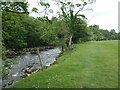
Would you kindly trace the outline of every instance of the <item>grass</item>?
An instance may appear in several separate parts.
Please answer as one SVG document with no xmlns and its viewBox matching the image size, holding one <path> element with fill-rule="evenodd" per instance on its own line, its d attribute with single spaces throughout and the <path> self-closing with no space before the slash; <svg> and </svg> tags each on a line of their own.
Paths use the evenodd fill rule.
<svg viewBox="0 0 120 90">
<path fill-rule="evenodd" d="M 117 88 L 118 86 L 118 42 L 117 40 L 115 41 L 93 41 L 80 44 L 78 44 L 72 45 L 75 47 L 74 50 L 68 51 L 63 54 L 57 61 L 58 64 L 55 64 L 44 70 L 45 71 L 35 73 L 28 77 L 27 77 L 14 85 L 12 88 Z"/>
</svg>

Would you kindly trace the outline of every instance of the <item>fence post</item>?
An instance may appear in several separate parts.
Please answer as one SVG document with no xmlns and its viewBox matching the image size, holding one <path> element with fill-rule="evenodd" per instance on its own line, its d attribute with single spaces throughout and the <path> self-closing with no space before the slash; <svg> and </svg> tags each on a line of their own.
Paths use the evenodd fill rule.
<svg viewBox="0 0 120 90">
<path fill-rule="evenodd" d="M 40 57 L 39 47 L 38 49 L 37 47 L 37 50 L 38 58 L 40 62 L 41 70 L 43 70 L 43 66 L 42 61 Z"/>
</svg>

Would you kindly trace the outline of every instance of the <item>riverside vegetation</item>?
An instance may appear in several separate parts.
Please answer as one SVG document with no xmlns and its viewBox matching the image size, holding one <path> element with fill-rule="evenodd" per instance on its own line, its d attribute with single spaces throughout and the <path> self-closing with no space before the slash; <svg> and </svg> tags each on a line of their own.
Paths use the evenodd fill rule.
<svg viewBox="0 0 120 90">
<path fill-rule="evenodd" d="M 95 80 L 90 79 L 86 78 L 80 79 L 83 81 L 75 81 L 75 83 L 73 78 L 69 81 L 73 81 L 73 83 L 68 82 L 69 85 L 65 84 L 66 86 L 60 86 L 63 87 L 68 87 L 68 86 L 73 87 L 72 84 L 76 86 L 74 87 L 99 87 L 98 84 L 102 87 L 106 87 L 111 84 L 114 83 L 111 87 L 116 87 L 115 80 L 116 76 L 110 79 L 110 83 L 105 86 L 99 80 L 101 80 L 105 81 L 101 78 L 105 78 L 101 74 L 110 75 L 108 74 L 99 72 L 100 69 L 94 68 L 92 68 L 96 66 L 93 66 L 99 64 L 101 65 L 97 67 L 99 68 L 103 68 L 103 72 L 104 71 L 104 67 L 109 68 L 109 63 L 113 68 L 110 69 L 114 69 L 113 65 L 117 61 L 113 62 L 115 55 L 110 50 L 111 54 L 111 58 L 110 60 L 110 55 L 106 54 L 105 56 L 99 56 L 106 52 L 108 53 L 110 51 L 107 49 L 113 50 L 114 53 L 114 47 L 116 51 L 116 44 L 112 44 L 118 42 L 116 41 L 102 41 L 105 40 L 119 40 L 120 38 L 120 33 L 116 33 L 114 29 L 111 29 L 110 31 L 102 29 L 99 28 L 99 25 L 88 25 L 87 22 L 87 17 L 81 13 L 83 11 L 92 9 L 90 7 L 86 9 L 87 6 L 92 4 L 96 0 L 88 0 L 87 2 L 83 0 L 80 0 L 80 2 L 75 2 L 72 0 L 54 0 L 55 4 L 59 9 L 56 16 L 54 14 L 54 10 L 50 8 L 51 4 L 45 0 L 39 0 L 38 5 L 44 10 L 40 10 L 35 7 L 29 12 L 28 13 L 28 9 L 29 5 L 28 2 L 1 2 L 2 20 L 2 36 L 0 44 L 1 44 L 2 54 L 2 60 L 6 62 L 3 66 L 3 70 L 5 70 L 4 66 L 11 63 L 12 59 L 10 59 L 6 57 L 7 53 L 7 49 L 8 51 L 12 49 L 16 51 L 18 51 L 25 48 L 30 48 L 48 46 L 52 46 L 59 47 L 63 49 L 63 51 L 68 48 L 73 44 L 79 51 L 78 50 L 73 48 L 73 51 L 66 51 L 63 55 L 63 56 L 59 58 L 58 62 L 60 63 L 61 61 L 61 64 L 57 64 L 55 65 L 42 72 L 34 74 L 33 76 L 38 77 L 37 75 L 41 74 L 39 75 L 43 76 L 38 78 L 45 78 L 46 78 L 49 73 L 51 71 L 49 71 L 52 67 L 53 70 L 57 67 L 57 65 L 60 67 L 57 71 L 62 70 L 64 74 L 64 68 L 60 68 L 63 67 L 71 69 L 71 75 L 73 71 L 83 67 L 89 71 L 84 75 L 89 75 L 87 76 L 92 77 L 93 73 L 95 75 L 91 70 L 90 72 L 89 69 L 94 71 L 96 69 L 96 71 L 98 70 L 97 74 L 100 73 L 102 77 L 99 79 L 96 75 L 96 79 L 98 78 L 98 79 L 97 85 L 91 85 L 90 82 Z M 79 65 L 73 65 L 73 67 L 68 67 L 70 63 L 70 61 L 72 65 L 72 61 L 77 60 L 78 64 L 80 63 L 76 58 L 80 58 L 81 64 Z M 33 12 L 39 15 L 39 16 L 35 18 L 36 17 L 30 16 L 31 12 Z M 3 75 L 2 78 L 4 79 L 6 75 L 10 72 L 8 71 L 3 71 Z M 37 84 L 43 80 L 41 79 L 41 81 L 39 81 L 35 84 L 39 87 L 45 87 L 47 85 L 41 84 L 40 86 Z M 60 72 L 60 79 L 64 78 L 67 83 L 67 78 L 62 77 L 62 75 Z M 78 73 L 76 72 L 76 75 L 79 74 L 81 77 L 82 75 L 83 74 L 78 71 Z M 89 49 L 81 48 L 79 47 L 83 46 L 84 48 L 84 45 Z M 51 82 L 56 84 L 58 83 L 53 82 L 54 78 Z M 98 53 L 99 48 L 101 52 L 102 53 Z M 112 45 L 108 46 L 107 47 L 107 43 Z M 102 46 L 103 43 L 103 47 L 99 47 L 100 44 Z M 78 84 L 81 83 L 81 85 L 80 86 L 76 85 Z M 34 87 L 33 85 L 29 85 L 30 87 Z M 57 85 L 53 85 L 53 87 L 57 87 Z M 50 19 L 49 15 L 53 16 Z M 88 60 L 92 58 L 91 62 Z M 103 59 L 103 62 L 101 61 L 99 59 Z M 83 56 L 88 55 L 86 58 Z M 75 57 L 78 55 L 81 57 Z M 64 61 L 64 64 L 62 64 L 62 61 Z M 80 77 L 76 76 L 76 79 Z M 32 80 L 36 78 L 31 78 L 31 80 Z M 86 51 L 88 49 L 89 53 Z M 48 74 L 47 74 L 44 72 L 48 72 Z M 30 79 L 24 79 L 26 80 L 30 80 Z M 101 64 L 100 63 L 104 63 L 106 64 Z M 94 45 L 95 43 L 95 47 L 93 47 Z M 98 45 L 98 49 L 97 47 L 96 45 Z M 63 60 L 59 59 L 63 58 Z M 92 62 L 93 60 L 93 64 L 92 66 Z M 28 87 L 26 83 L 26 87 Z M 76 53 L 76 55 L 73 54 Z M 100 42 L 95 42 L 98 41 Z M 83 43 L 86 42 L 85 44 Z M 79 44 L 82 43 L 84 44 Z M 106 44 L 106 49 L 105 47 Z"/>
</svg>

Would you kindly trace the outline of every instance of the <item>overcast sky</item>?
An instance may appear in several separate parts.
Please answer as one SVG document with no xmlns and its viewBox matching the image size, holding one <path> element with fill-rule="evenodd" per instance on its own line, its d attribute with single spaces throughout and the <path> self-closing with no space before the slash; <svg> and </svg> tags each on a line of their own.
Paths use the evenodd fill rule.
<svg viewBox="0 0 120 90">
<path fill-rule="evenodd" d="M 88 24 L 91 25 L 97 24 L 102 29 L 109 29 L 107 30 L 115 29 L 117 33 L 118 31 L 118 3 L 120 0 L 96 0 L 96 4 L 95 2 L 92 6 L 93 11 L 85 12 L 84 13 L 88 19 Z M 41 9 L 41 7 L 37 6 L 36 0 L 28 0 L 28 1 L 30 5 L 29 9 L 30 11 L 32 7 L 38 7 L 36 8 Z M 58 9 L 53 3 L 52 5 L 52 9 L 55 11 L 59 10 Z M 36 17 L 36 14 L 35 13 L 33 13 L 29 15 Z"/>
</svg>

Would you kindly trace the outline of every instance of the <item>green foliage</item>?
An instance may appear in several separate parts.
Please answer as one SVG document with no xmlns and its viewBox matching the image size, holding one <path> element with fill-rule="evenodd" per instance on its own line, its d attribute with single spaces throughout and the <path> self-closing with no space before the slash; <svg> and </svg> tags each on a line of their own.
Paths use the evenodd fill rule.
<svg viewBox="0 0 120 90">
<path fill-rule="evenodd" d="M 1 5 L 2 11 L 10 12 L 15 13 L 20 13 L 18 14 L 23 13 L 28 13 L 27 9 L 28 7 L 28 3 L 26 2 L 1 2 Z"/>
<path fill-rule="evenodd" d="M 86 19 L 85 15 L 81 14 L 79 14 L 90 1 L 86 2 L 84 1 L 80 1 L 83 3 L 74 3 L 74 1 L 69 0 L 69 2 L 65 1 L 58 1 L 58 6 L 59 4 L 62 13 L 61 15 L 64 22 L 65 22 L 69 29 L 68 28 L 69 35 L 69 39 L 67 43 L 70 43 L 67 45 L 71 45 L 71 43 L 76 43 L 80 41 L 87 41 L 87 36 L 89 36 L 86 29 L 87 25 L 83 19 Z M 82 20 L 78 22 L 78 19 L 80 19 Z M 79 23 L 79 25 L 76 25 L 76 23 Z M 80 40 L 81 39 L 83 40 Z"/>
<path fill-rule="evenodd" d="M 118 38 L 118 36 L 114 29 L 113 29 L 110 31 L 101 29 L 100 30 L 98 25 L 92 25 L 94 26 L 90 26 L 88 27 L 89 31 L 90 36 L 91 34 L 90 40 L 100 41 L 101 40 L 117 40 Z"/>
<path fill-rule="evenodd" d="M 15 48 L 25 47 L 27 45 L 25 41 L 25 29 L 22 24 L 21 21 L 20 16 L 16 13 L 6 12 L 1 13 L 3 14 L 2 17 L 3 25 L 2 30 L 3 28 L 3 36 L 4 42 L 6 47 Z"/>
<path fill-rule="evenodd" d="M 25 29 L 21 23 L 21 21 L 20 14 L 27 13 L 27 9 L 28 5 L 27 7 L 28 4 L 23 2 L 2 2 L 1 5 L 2 3 L 1 7 L 2 5 L 2 24 L 3 34 L 2 32 L 3 38 L 3 42 L 5 43 L 5 47 L 10 48 L 18 48 L 27 46 L 27 44 L 24 39 L 25 39 Z"/>
<path fill-rule="evenodd" d="M 2 24 L 3 34 L 2 32 L 4 47 L 8 49 L 9 48 L 13 48 L 20 49 L 26 47 L 34 47 L 48 45 L 53 45 L 63 47 L 67 47 L 69 44 L 71 38 L 71 43 L 78 43 L 87 41 L 92 40 L 97 40 L 95 41 L 102 40 L 116 40 L 118 37 L 117 32 L 116 34 L 115 30 L 111 30 L 111 31 L 99 29 L 99 25 L 95 25 L 87 27 L 87 24 L 85 15 L 78 13 L 81 11 L 82 11 L 87 4 L 87 3 L 83 1 L 83 3 L 74 3 L 66 1 L 61 1 L 59 4 L 62 13 L 59 13 L 59 17 L 52 17 L 50 20 L 46 14 L 44 17 L 39 17 L 35 18 L 26 14 L 20 13 L 23 12 L 27 12 L 27 3 L 16 3 L 2 3 Z M 42 6 L 47 7 L 42 11 L 47 14 L 48 10 L 50 13 L 54 13 L 52 9 L 49 9 L 50 5 L 49 3 L 42 1 L 39 3 L 41 7 Z M 38 12 L 38 9 L 34 7 L 32 10 L 33 11 L 40 14 L 42 12 Z M 78 11 L 74 12 L 75 8 L 78 8 Z M 3 51 L 3 56 L 5 56 L 5 54 Z"/>
<path fill-rule="evenodd" d="M 73 43 L 78 43 L 86 41 L 88 41 L 89 36 L 87 28 L 87 23 L 83 20 L 79 18 L 77 19 L 76 20 L 76 21 L 74 25 L 74 30 L 73 39 Z"/>
<path fill-rule="evenodd" d="M 115 31 L 114 29 L 111 29 L 110 33 L 111 35 L 111 39 L 113 40 L 117 40 L 118 39 L 118 35 Z"/>
<path fill-rule="evenodd" d="M 2 59 L 3 61 L 6 60 L 6 49 L 4 43 L 2 43 Z"/>
<path fill-rule="evenodd" d="M 50 4 L 48 3 L 42 2 L 41 0 L 40 5 L 43 6 L 50 7 Z"/>
<path fill-rule="evenodd" d="M 9 70 L 2 69 L 2 79 L 7 79 L 7 75 L 9 74 Z"/>
<path fill-rule="evenodd" d="M 77 7 L 80 7 L 82 5 L 80 4 L 76 4 Z"/>
<path fill-rule="evenodd" d="M 120 31 L 118 34 L 118 40 L 120 40 Z"/>
<path fill-rule="evenodd" d="M 32 7 L 32 11 L 36 13 L 38 12 L 38 9 L 34 7 L 33 9 Z"/>
<path fill-rule="evenodd" d="M 14 59 L 4 59 L 4 60 L 2 64 L 2 79 L 6 79 L 8 74 L 10 73 L 10 70 L 8 69 L 10 69 L 12 64 L 14 64 L 13 60 L 14 62 Z"/>
</svg>

